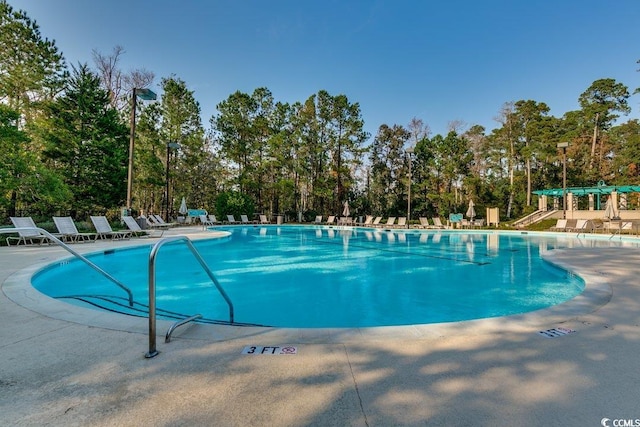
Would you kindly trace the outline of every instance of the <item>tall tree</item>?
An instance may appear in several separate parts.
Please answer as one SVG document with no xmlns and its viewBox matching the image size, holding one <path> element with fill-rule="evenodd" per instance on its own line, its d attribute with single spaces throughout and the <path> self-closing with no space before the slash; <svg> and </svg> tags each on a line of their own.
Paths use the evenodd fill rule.
<svg viewBox="0 0 640 427">
<path fill-rule="evenodd" d="M 371 170 L 371 205 L 375 212 L 384 215 L 397 215 L 400 211 L 400 203 L 403 199 L 407 188 L 405 180 L 406 172 L 405 152 L 404 147 L 411 137 L 411 133 L 399 125 L 390 126 L 383 124 L 379 128 L 371 146 L 370 156 Z"/>
<path fill-rule="evenodd" d="M 125 193 L 128 130 L 119 117 L 117 111 L 110 106 L 108 94 L 100 86 L 99 76 L 91 72 L 87 64 L 81 64 L 74 68 L 65 93 L 47 107 L 48 121 L 38 130 L 44 141 L 46 149 L 44 153 L 51 168 L 58 171 L 62 176 L 74 195 L 72 213 L 82 215 L 94 212 L 104 212 L 113 207 L 123 206 Z"/>
<path fill-rule="evenodd" d="M 624 84 L 616 82 L 615 79 L 606 78 L 594 81 L 588 89 L 580 95 L 579 100 L 580 105 L 587 120 L 591 122 L 593 129 L 589 169 L 593 169 L 596 162 L 596 150 L 597 146 L 600 141 L 600 133 L 604 130 L 608 129 L 616 118 L 618 118 L 617 112 L 627 114 L 631 111 L 627 102 L 629 95 L 628 89 Z M 600 156 L 602 156 L 604 150 L 601 146 L 600 151 Z"/>
<path fill-rule="evenodd" d="M 13 110 L 17 111 L 21 119 L 30 120 L 34 114 L 32 108 L 36 102 L 52 99 L 61 90 L 66 74 L 66 69 L 63 56 L 58 50 L 54 42 L 42 36 L 38 25 L 23 10 L 15 11 L 6 0 L 0 0 L 0 100 L 7 103 Z"/>
</svg>

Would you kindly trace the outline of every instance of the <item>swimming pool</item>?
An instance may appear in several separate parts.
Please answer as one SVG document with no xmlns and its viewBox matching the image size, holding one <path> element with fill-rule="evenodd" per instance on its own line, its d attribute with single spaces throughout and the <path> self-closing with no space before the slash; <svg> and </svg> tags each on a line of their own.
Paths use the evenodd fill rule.
<svg viewBox="0 0 640 427">
<path fill-rule="evenodd" d="M 329 328 L 384 326 L 450 322 L 525 313 L 561 303 L 579 294 L 585 286 L 581 279 L 542 260 L 539 253 L 552 249 L 575 245 L 576 239 L 563 235 L 526 235 L 513 233 L 399 230 L 395 232 L 382 230 L 287 226 L 234 226 L 221 229 L 231 232 L 230 237 L 193 242 L 233 302 L 236 322 L 276 327 Z M 136 248 L 97 253 L 90 256 L 91 260 L 132 289 L 138 312 L 127 308 L 122 290 L 77 260 L 65 260 L 43 269 L 32 278 L 33 287 L 47 295 L 77 304 L 143 316 L 148 302 L 147 269 L 150 245 Z M 228 319 L 228 307 L 190 252 L 183 245 L 171 244 L 164 247 L 157 257 L 157 304 L 160 317 L 173 318 L 202 313 L 206 322 L 223 323 Z M 589 245 L 612 246 L 611 240 L 589 240 Z"/>
</svg>

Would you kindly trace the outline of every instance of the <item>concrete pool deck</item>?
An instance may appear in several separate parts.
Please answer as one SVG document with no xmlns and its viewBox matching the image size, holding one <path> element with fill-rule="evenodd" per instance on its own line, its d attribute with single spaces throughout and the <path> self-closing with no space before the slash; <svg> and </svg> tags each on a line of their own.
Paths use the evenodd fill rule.
<svg viewBox="0 0 640 427">
<path fill-rule="evenodd" d="M 177 330 L 171 343 L 164 344 L 165 323 L 158 322 L 158 357 L 144 359 L 148 347 L 147 320 L 99 313 L 43 297 L 24 282 L 36 268 L 68 256 L 63 249 L 51 246 L 0 247 L 0 422 L 4 425 L 82 425 L 105 426 L 147 424 L 157 426 L 199 425 L 340 426 L 441 425 L 600 426 L 602 418 L 631 420 L 640 419 L 640 288 L 640 248 L 581 248 L 550 251 L 546 258 L 584 277 L 588 285 L 584 294 L 569 303 L 526 315 L 448 324 L 389 328 L 314 331 L 193 325 Z M 134 239 L 122 242 L 99 242 L 72 246 L 82 253 L 126 246 L 155 243 L 156 239 Z M 242 355 L 242 349 L 246 346 L 297 346 L 297 355 Z M 543 337 L 538 331 L 564 327 L 576 332 L 553 338 Z M 200 238 L 212 235 L 197 228 L 179 228 L 170 231 Z"/>
</svg>

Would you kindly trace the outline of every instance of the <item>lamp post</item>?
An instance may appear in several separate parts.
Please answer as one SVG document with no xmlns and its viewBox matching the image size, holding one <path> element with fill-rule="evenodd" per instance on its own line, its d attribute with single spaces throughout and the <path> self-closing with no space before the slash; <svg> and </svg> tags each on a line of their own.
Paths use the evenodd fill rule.
<svg viewBox="0 0 640 427">
<path fill-rule="evenodd" d="M 412 173 L 412 155 L 414 152 L 414 147 L 410 147 L 405 151 L 408 156 L 408 167 L 409 165 L 408 174 L 408 199 L 407 218 L 406 229 L 410 228 L 411 204 L 411 195 Z"/>
<path fill-rule="evenodd" d="M 563 189 L 562 193 L 563 199 L 563 219 L 566 219 L 566 150 L 569 145 L 569 142 L 561 142 L 557 144 L 557 148 L 561 148 L 563 151 Z"/>
<path fill-rule="evenodd" d="M 169 216 L 170 210 L 169 212 L 170 200 L 169 196 L 170 194 L 170 159 L 171 149 L 176 149 L 181 146 L 177 143 L 171 141 L 167 143 L 166 160 L 166 180 L 165 203 L 165 217 L 168 222 L 170 220 Z"/>
<path fill-rule="evenodd" d="M 132 93 L 132 105 L 130 123 L 130 134 L 129 155 L 128 166 L 127 189 L 127 198 L 126 205 L 129 216 L 131 213 L 132 201 L 133 168 L 134 151 L 135 137 L 135 124 L 136 112 L 137 96 L 144 100 L 155 100 L 157 97 L 155 93 L 149 89 L 133 88 Z"/>
</svg>

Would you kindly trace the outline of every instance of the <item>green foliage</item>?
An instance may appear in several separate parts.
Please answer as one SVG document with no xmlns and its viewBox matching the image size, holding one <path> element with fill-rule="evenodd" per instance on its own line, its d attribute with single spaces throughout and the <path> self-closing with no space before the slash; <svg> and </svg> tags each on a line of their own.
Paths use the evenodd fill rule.
<svg viewBox="0 0 640 427">
<path fill-rule="evenodd" d="M 246 214 L 249 218 L 253 217 L 255 211 L 255 207 L 252 199 L 248 195 L 235 191 L 227 191 L 219 194 L 216 199 L 216 214 L 222 218 L 224 218 L 228 215 L 233 215 L 238 220 L 242 214 Z"/>
<path fill-rule="evenodd" d="M 36 132 L 43 141 L 45 148 L 44 154 L 48 166 L 62 176 L 74 197 L 70 208 L 73 216 L 105 211 L 114 206 L 123 205 L 126 188 L 126 167 L 128 156 L 127 129 L 120 119 L 115 109 L 111 107 L 108 95 L 101 87 L 98 76 L 91 72 L 86 65 L 81 65 L 77 68 L 73 67 L 73 75 L 69 80 L 65 94 L 47 105 L 47 121 L 41 122 Z"/>
</svg>

